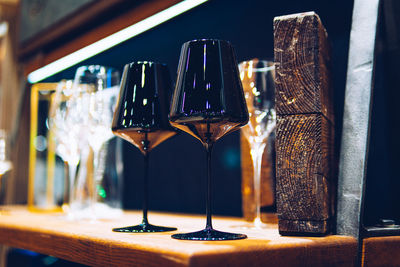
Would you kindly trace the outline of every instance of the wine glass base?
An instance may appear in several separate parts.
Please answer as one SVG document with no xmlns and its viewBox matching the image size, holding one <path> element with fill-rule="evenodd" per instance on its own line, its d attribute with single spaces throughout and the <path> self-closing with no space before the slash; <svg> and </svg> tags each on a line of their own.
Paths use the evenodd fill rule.
<svg viewBox="0 0 400 267">
<path fill-rule="evenodd" d="M 207 228 L 205 229 L 200 231 L 188 233 L 176 234 L 172 235 L 171 237 L 175 239 L 186 240 L 210 241 L 227 240 L 231 240 L 244 239 L 248 237 L 244 234 L 231 233 L 218 231 L 213 229 L 209 229 Z"/>
<path fill-rule="evenodd" d="M 119 228 L 113 228 L 112 230 L 115 232 L 135 233 L 144 233 L 163 232 L 173 231 L 177 230 L 177 228 L 171 227 L 158 226 L 150 224 L 140 224 L 138 225 L 125 227 Z"/>
</svg>

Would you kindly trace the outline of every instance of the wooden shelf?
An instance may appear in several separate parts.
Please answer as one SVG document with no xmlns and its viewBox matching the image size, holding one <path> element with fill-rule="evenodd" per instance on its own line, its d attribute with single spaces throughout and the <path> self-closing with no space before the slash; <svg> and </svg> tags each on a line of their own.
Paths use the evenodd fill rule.
<svg viewBox="0 0 400 267">
<path fill-rule="evenodd" d="M 366 267 L 379 266 L 400 266 L 400 236 L 384 236 L 380 237 L 376 237 L 366 238 L 363 240 L 362 251 L 362 266 Z"/>
<path fill-rule="evenodd" d="M 92 222 L 88 221 L 68 221 L 64 214 L 48 213 L 32 213 L 22 206 L 3 206 L 0 218 L 0 242 L 8 246 L 26 249 L 54 256 L 79 263 L 96 266 L 248 266 L 293 266 L 323 266 L 327 264 L 331 266 L 350 266 L 354 265 L 357 246 L 355 238 L 344 236 L 310 237 L 283 237 L 279 235 L 276 223 L 268 224 L 266 229 L 259 230 L 243 229 L 248 223 L 240 219 L 232 218 L 215 217 L 213 221 L 215 228 L 219 230 L 246 233 L 249 239 L 233 241 L 187 241 L 175 240 L 170 237 L 171 233 L 155 233 L 147 234 L 115 233 L 110 230 L 114 227 L 119 227 L 139 223 L 142 214 L 137 211 L 125 212 L 121 218 L 117 219 Z M 199 230 L 203 228 L 205 223 L 205 217 L 150 212 L 149 217 L 152 224 L 178 227 L 178 232 L 183 232 Z"/>
</svg>

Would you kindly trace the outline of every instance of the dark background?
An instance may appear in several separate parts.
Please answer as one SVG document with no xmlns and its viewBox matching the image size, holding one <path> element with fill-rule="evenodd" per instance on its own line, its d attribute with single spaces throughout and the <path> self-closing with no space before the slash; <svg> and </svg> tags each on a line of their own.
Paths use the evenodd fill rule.
<svg viewBox="0 0 400 267">
<path fill-rule="evenodd" d="M 367 175 L 365 191 L 366 196 L 364 204 L 363 219 L 366 226 L 375 226 L 380 219 L 393 219 L 398 225 L 400 222 L 400 177 L 398 167 L 400 163 L 400 111 L 398 107 L 398 103 L 400 98 L 400 77 L 399 73 L 400 51 L 400 1 L 385 0 L 381 2 L 380 13 L 377 30 L 377 35 L 375 51 L 375 70 L 373 96 L 371 107 L 370 139 L 367 166 Z"/>
<path fill-rule="evenodd" d="M 273 59 L 273 18 L 277 16 L 309 11 L 315 11 L 320 17 L 328 32 L 332 45 L 335 100 L 335 110 L 337 122 L 336 137 L 340 137 L 347 62 L 347 58 L 353 1 L 346 0 L 334 1 L 299 1 L 292 0 L 270 1 L 255 0 L 251 1 L 212 0 L 200 6 L 115 47 L 83 62 L 78 65 L 100 64 L 115 67 L 121 70 L 124 64 L 134 61 L 143 60 L 167 63 L 170 68 L 171 78 L 175 80 L 181 45 L 188 40 L 203 38 L 212 38 L 228 40 L 232 43 L 236 51 L 238 62 L 256 57 L 269 59 Z M 159 145 L 150 155 L 150 209 L 154 210 L 193 213 L 205 213 L 205 153 L 201 143 L 183 132 L 178 136 Z M 213 210 L 215 214 L 241 216 L 241 175 L 239 133 L 235 132 L 223 138 L 216 143 L 213 153 Z M 143 158 L 138 149 L 124 142 L 123 148 L 124 168 L 124 209 L 140 209 L 142 201 Z M 73 79 L 77 65 L 47 79 L 43 82 L 57 82 L 62 79 Z"/>
</svg>

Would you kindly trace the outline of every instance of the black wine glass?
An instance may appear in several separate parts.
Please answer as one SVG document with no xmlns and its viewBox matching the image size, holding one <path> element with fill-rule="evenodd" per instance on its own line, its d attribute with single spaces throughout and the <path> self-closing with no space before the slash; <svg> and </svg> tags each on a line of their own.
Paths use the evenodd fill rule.
<svg viewBox="0 0 400 267">
<path fill-rule="evenodd" d="M 233 48 L 229 42 L 220 40 L 210 40 L 205 39 L 186 42 L 182 47 L 175 90 L 173 95 L 169 117 L 173 126 L 188 133 L 201 141 L 206 150 L 207 166 L 207 187 L 206 208 L 207 220 L 205 229 L 197 232 L 178 234 L 174 234 L 171 238 L 189 240 L 226 240 L 243 239 L 248 236 L 242 234 L 230 233 L 214 230 L 212 226 L 211 195 L 211 153 L 213 145 L 219 138 L 247 124 L 249 117 Z"/>
<path fill-rule="evenodd" d="M 171 227 L 156 226 L 149 223 L 147 214 L 148 212 L 148 183 L 149 161 L 149 154 L 151 150 L 162 142 L 177 134 L 176 130 L 172 128 L 168 120 L 168 114 L 170 99 L 171 83 L 168 69 L 166 65 L 158 63 L 143 61 L 145 62 L 135 62 L 125 65 L 120 90 L 118 101 L 114 115 L 112 125 L 112 130 L 114 134 L 126 140 L 137 147 L 144 154 L 144 187 L 143 216 L 142 223 L 138 225 L 119 228 L 114 228 L 113 231 L 118 232 L 126 232 L 135 233 L 172 231 L 178 229 Z"/>
</svg>

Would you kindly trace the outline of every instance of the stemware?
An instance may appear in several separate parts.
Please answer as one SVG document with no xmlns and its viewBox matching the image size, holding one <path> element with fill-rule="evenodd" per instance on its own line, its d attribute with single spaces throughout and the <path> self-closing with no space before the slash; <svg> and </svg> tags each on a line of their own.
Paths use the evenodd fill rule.
<svg viewBox="0 0 400 267">
<path fill-rule="evenodd" d="M 120 232 L 162 232 L 175 230 L 177 228 L 152 225 L 148 220 L 148 193 L 149 157 L 150 151 L 162 142 L 173 136 L 177 133 L 170 125 L 168 119 L 168 111 L 171 87 L 169 73 L 166 65 L 146 61 L 142 62 L 135 62 L 125 65 L 121 84 L 119 97 L 112 124 L 112 130 L 114 134 L 126 140 L 138 148 L 144 156 L 144 185 L 143 214 L 142 224 L 119 228 L 114 228 L 113 231 Z"/>
<path fill-rule="evenodd" d="M 67 212 L 72 199 L 73 185 L 75 180 L 76 172 L 80 158 L 79 141 L 78 143 L 79 138 L 78 131 L 74 130 L 74 126 L 75 122 L 71 116 L 71 112 L 68 108 L 68 101 L 73 93 L 72 80 L 62 80 L 58 84 L 51 103 L 49 115 L 49 128 L 50 134 L 55 141 L 57 155 L 60 156 L 67 168 L 67 184 L 68 188 L 65 192 L 67 196 L 64 200 L 63 209 Z"/>
<path fill-rule="evenodd" d="M 239 63 L 240 76 L 242 83 L 249 114 L 249 123 L 241 129 L 250 146 L 250 152 L 253 163 L 254 178 L 253 182 L 254 190 L 255 211 L 256 215 L 253 223 L 255 228 L 260 228 L 263 226 L 260 209 L 261 203 L 261 168 L 263 155 L 269 136 L 274 130 L 276 126 L 275 97 L 274 77 L 275 73 L 274 63 L 269 61 L 255 59 Z"/>
<path fill-rule="evenodd" d="M 177 81 L 173 97 L 169 116 L 171 124 L 175 127 L 188 133 L 198 139 L 203 145 L 206 151 L 207 169 L 207 182 L 206 211 L 207 217 L 205 229 L 197 232 L 177 234 L 171 236 L 176 239 L 197 240 L 230 240 L 247 238 L 245 234 L 228 233 L 214 230 L 212 226 L 211 197 L 211 153 L 214 143 L 223 136 L 238 129 L 248 122 L 249 117 L 239 76 L 237 64 L 232 46 L 229 42 L 220 40 L 203 40 L 190 41 L 183 44 L 179 63 Z"/>
<path fill-rule="evenodd" d="M 80 134 L 86 133 L 81 137 L 82 147 L 82 158 L 80 174 L 77 183 L 81 192 L 84 184 L 88 187 L 89 203 L 92 217 L 104 217 L 108 210 L 106 206 L 99 204 L 99 199 L 105 190 L 101 184 L 105 166 L 105 159 L 101 151 L 102 147 L 107 141 L 113 137 L 110 127 L 115 107 L 120 75 L 116 69 L 99 65 L 91 65 L 87 66 L 82 66 L 77 69 L 74 80 L 75 95 L 71 100 L 71 109 L 74 105 L 75 118 L 77 119 L 76 125 L 80 130 Z M 89 157 L 89 152 L 88 145 L 93 153 L 93 173 L 88 172 L 85 166 Z M 84 182 L 82 177 L 87 178 Z"/>
</svg>

